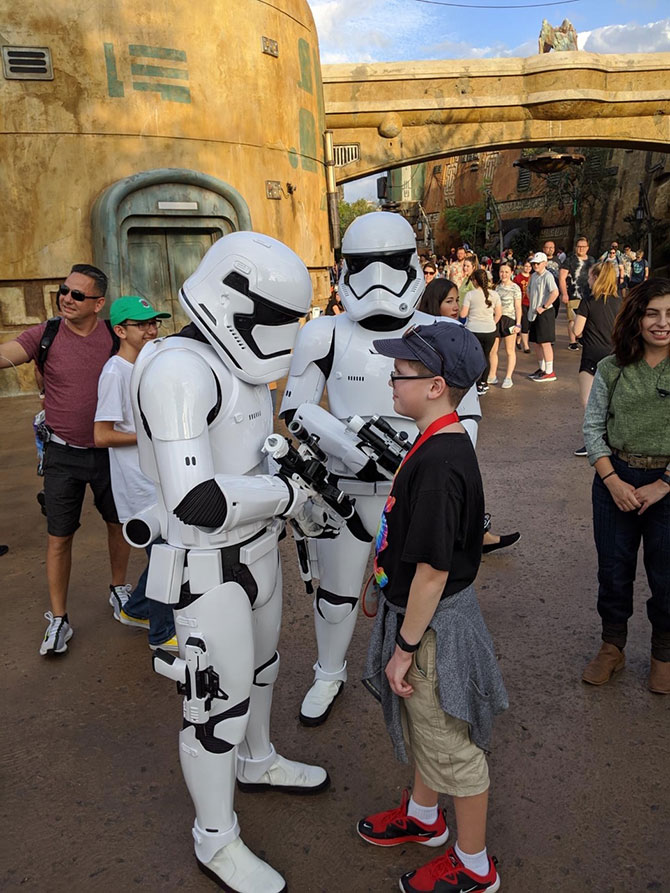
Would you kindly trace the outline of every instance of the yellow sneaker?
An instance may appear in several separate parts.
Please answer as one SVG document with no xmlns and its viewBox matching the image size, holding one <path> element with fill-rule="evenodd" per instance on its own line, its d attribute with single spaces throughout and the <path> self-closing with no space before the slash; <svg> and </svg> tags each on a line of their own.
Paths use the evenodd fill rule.
<svg viewBox="0 0 670 893">
<path fill-rule="evenodd" d="M 178 643 L 176 634 L 169 639 L 162 643 L 157 645 L 150 643 L 150 648 L 154 651 L 160 648 L 160 649 L 171 652 L 178 653 Z"/>
</svg>

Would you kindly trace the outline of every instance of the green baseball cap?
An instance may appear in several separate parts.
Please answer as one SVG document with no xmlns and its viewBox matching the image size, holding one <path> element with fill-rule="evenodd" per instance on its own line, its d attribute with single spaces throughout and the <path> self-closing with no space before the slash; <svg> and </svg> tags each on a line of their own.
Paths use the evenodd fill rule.
<svg viewBox="0 0 670 893">
<path fill-rule="evenodd" d="M 113 302 L 110 309 L 110 321 L 113 326 L 120 324 L 126 320 L 141 321 L 156 319 L 170 318 L 172 314 L 165 312 L 160 312 L 155 309 L 148 300 L 139 296 L 122 296 Z"/>
</svg>

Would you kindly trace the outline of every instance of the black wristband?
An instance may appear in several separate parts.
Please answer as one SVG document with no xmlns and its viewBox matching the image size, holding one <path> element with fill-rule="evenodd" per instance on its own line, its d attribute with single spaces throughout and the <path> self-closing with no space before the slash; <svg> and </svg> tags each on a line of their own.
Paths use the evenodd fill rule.
<svg viewBox="0 0 670 893">
<path fill-rule="evenodd" d="M 405 652 L 412 653 L 418 650 L 420 642 L 414 645 L 410 645 L 403 637 L 399 629 L 398 629 L 395 640 L 397 645 Z"/>
<path fill-rule="evenodd" d="M 614 469 L 607 474 L 605 476 L 601 477 L 601 481 L 605 482 L 604 481 L 611 476 L 617 474 L 617 473 Z"/>
<path fill-rule="evenodd" d="M 666 470 L 662 476 L 661 474 L 660 480 L 670 487 L 670 473 L 666 468 Z"/>
</svg>

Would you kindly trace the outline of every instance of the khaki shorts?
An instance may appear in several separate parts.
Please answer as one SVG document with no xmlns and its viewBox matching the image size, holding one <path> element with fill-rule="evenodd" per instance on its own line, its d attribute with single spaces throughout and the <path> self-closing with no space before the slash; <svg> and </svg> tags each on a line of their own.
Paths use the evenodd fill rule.
<svg viewBox="0 0 670 893">
<path fill-rule="evenodd" d="M 439 701 L 435 662 L 436 642 L 435 632 L 430 628 L 425 634 L 415 654 L 406 678 L 415 690 L 410 697 L 401 699 L 401 716 L 405 743 L 424 782 L 435 791 L 459 797 L 476 796 L 489 788 L 488 766 L 484 752 L 470 740 L 469 724 L 444 712 Z"/>
<path fill-rule="evenodd" d="M 573 300 L 568 300 L 567 307 L 567 317 L 569 322 L 575 321 L 576 316 L 575 310 L 579 307 L 580 303 L 579 299 Z"/>
</svg>

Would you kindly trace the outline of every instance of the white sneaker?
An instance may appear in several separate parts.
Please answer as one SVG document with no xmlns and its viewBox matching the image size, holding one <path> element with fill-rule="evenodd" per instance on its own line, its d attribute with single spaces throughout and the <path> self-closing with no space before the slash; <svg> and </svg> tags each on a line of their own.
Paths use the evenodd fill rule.
<svg viewBox="0 0 670 893">
<path fill-rule="evenodd" d="M 328 788 L 330 784 L 330 779 L 326 770 L 320 767 L 295 761 L 289 760 L 277 754 L 275 760 L 266 772 L 256 781 L 247 781 L 244 776 L 244 759 L 238 756 L 238 764 L 237 779 L 240 790 L 253 793 L 273 790 L 287 793 L 306 794 L 320 793 Z"/>
<path fill-rule="evenodd" d="M 132 592 L 131 584 L 124 584 L 122 585 L 110 586 L 109 604 L 113 607 L 114 618 L 120 622 L 120 612 L 124 608 L 130 597 Z"/>
<path fill-rule="evenodd" d="M 45 656 L 49 654 L 61 654 L 67 651 L 67 643 L 73 634 L 73 630 L 68 621 L 63 616 L 54 616 L 50 610 L 43 615 L 50 622 L 45 634 L 39 650 L 40 655 Z"/>
<path fill-rule="evenodd" d="M 512 387 L 513 387 L 513 382 L 511 378 L 504 378 L 504 379 L 501 386 L 502 389 L 508 389 Z"/>
<path fill-rule="evenodd" d="M 235 893 L 281 893 L 287 889 L 284 878 L 268 864 L 256 856 L 239 837 L 220 849 L 208 864 L 197 860 L 200 870 L 221 888 Z"/>
<path fill-rule="evenodd" d="M 497 376 L 495 376 L 495 377 L 487 379 L 487 384 L 492 385 L 497 384 L 498 380 Z"/>
<path fill-rule="evenodd" d="M 336 699 L 343 690 L 344 683 L 340 680 L 331 681 L 316 679 L 307 693 L 302 703 L 299 718 L 301 724 L 310 727 L 318 726 L 327 719 Z"/>
</svg>

